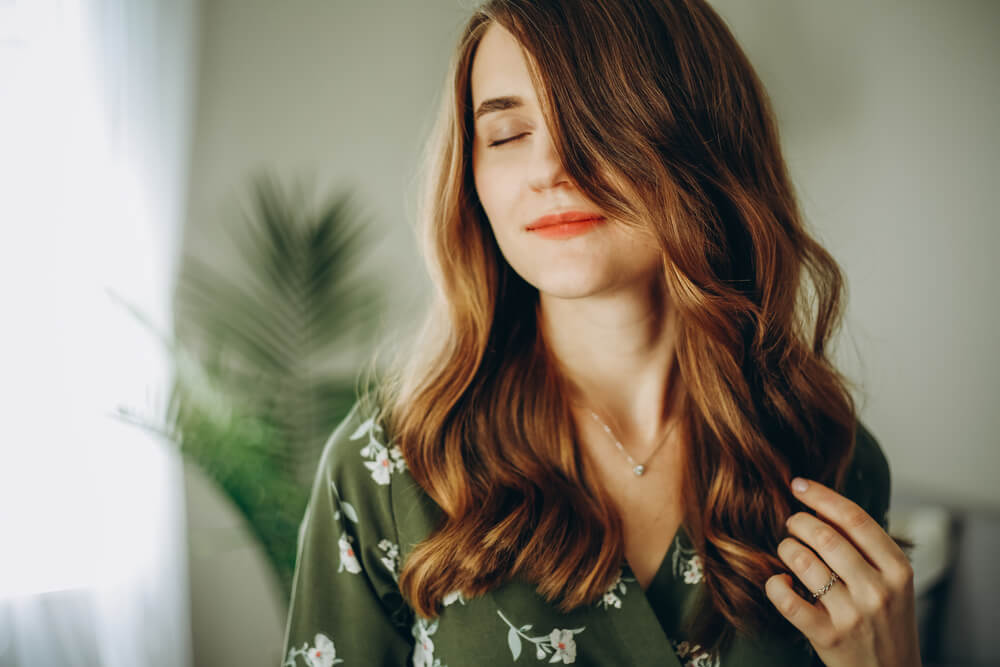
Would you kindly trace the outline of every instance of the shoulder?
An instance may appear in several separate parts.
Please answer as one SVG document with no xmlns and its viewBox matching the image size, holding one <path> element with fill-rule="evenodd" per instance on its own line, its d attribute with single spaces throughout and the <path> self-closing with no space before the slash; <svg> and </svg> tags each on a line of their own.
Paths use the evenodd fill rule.
<svg viewBox="0 0 1000 667">
<path fill-rule="evenodd" d="M 407 467 L 398 446 L 388 441 L 381 422 L 378 405 L 367 403 L 359 399 L 336 427 L 325 443 L 320 457 L 317 476 L 330 485 L 334 495 L 349 519 L 356 523 L 362 518 L 367 522 L 378 523 L 387 528 L 395 526 L 390 489 L 391 480 Z"/>
<path fill-rule="evenodd" d="M 885 528 L 887 524 L 886 513 L 888 509 L 891 492 L 891 474 L 888 460 L 879 442 L 867 425 L 858 418 L 853 452 L 844 481 L 841 493 L 860 505 Z"/>
<path fill-rule="evenodd" d="M 389 486 L 393 474 L 405 470 L 405 463 L 398 447 L 389 441 L 380 419 L 380 411 L 378 405 L 367 404 L 357 399 L 349 412 L 338 424 L 325 443 L 320 458 L 319 467 L 333 479 L 379 486 Z"/>
<path fill-rule="evenodd" d="M 305 653 L 318 649 L 322 638 L 330 660 L 337 654 L 357 656 L 350 664 L 403 664 L 412 646 L 412 613 L 398 589 L 399 556 L 398 535 L 389 483 L 399 464 L 383 437 L 377 414 L 366 409 L 363 402 L 357 400 L 326 440 L 319 459 L 309 500 L 299 530 L 295 572 L 290 601 L 285 643 L 286 665 L 294 665 L 296 656 L 307 658 Z M 316 649 L 309 649 L 315 639 Z"/>
</svg>

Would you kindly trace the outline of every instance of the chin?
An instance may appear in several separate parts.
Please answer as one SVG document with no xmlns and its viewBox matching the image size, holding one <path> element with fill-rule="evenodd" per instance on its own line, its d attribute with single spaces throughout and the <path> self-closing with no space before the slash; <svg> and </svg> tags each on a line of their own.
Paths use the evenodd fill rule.
<svg viewBox="0 0 1000 667">
<path fill-rule="evenodd" d="M 547 276 L 530 282 L 543 294 L 549 297 L 565 299 L 573 299 L 586 297 L 601 292 L 607 285 L 602 281 L 596 280 L 593 275 L 582 276 L 576 275 L 566 275 L 564 276 Z"/>
<path fill-rule="evenodd" d="M 520 261 L 511 262 L 511 256 L 505 255 L 508 265 L 526 282 L 545 295 L 558 298 L 573 299 L 588 296 L 602 291 L 612 286 L 615 282 L 614 273 L 601 255 L 580 253 L 575 256 L 563 257 L 550 254 L 524 253 L 516 256 Z"/>
</svg>

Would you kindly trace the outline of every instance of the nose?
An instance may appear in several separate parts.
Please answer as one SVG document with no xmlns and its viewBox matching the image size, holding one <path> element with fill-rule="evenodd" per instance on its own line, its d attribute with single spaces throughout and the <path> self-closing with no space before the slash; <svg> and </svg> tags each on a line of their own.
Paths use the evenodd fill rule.
<svg viewBox="0 0 1000 667">
<path fill-rule="evenodd" d="M 560 186 L 570 186 L 572 182 L 568 175 L 552 140 L 548 136 L 540 137 L 540 141 L 535 143 L 538 147 L 533 157 L 529 173 L 530 186 L 535 190 L 539 191 Z"/>
</svg>

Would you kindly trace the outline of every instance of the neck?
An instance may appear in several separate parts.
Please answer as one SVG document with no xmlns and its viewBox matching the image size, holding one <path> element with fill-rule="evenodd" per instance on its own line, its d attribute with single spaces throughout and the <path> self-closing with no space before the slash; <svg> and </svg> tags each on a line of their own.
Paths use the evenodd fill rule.
<svg viewBox="0 0 1000 667">
<path fill-rule="evenodd" d="M 677 374 L 672 372 L 675 359 L 675 313 L 668 303 L 662 280 L 653 280 L 643 286 L 572 299 L 553 297 L 544 293 L 539 293 L 539 322 L 546 345 L 567 379 L 571 390 L 571 400 L 583 409 L 584 415 L 589 408 L 597 413 L 627 445 L 631 443 L 638 449 L 655 446 L 666 430 L 673 396 L 671 381 Z"/>
</svg>

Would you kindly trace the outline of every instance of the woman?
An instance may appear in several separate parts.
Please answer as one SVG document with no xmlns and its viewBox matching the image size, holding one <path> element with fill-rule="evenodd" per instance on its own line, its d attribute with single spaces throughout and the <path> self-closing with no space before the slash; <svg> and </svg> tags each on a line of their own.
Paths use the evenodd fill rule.
<svg viewBox="0 0 1000 667">
<path fill-rule="evenodd" d="M 429 144 L 420 222 L 437 298 L 412 352 L 356 404 L 326 444 L 302 529 L 285 646 L 285 665 L 491 665 L 538 661 L 599 665 L 919 665 L 911 571 L 905 552 L 885 531 L 890 479 L 882 449 L 857 417 L 848 384 L 827 357 L 827 343 L 841 316 L 842 275 L 832 257 L 805 232 L 782 157 L 772 114 L 759 80 L 722 20 L 703 0 L 492 0 L 473 14 L 458 45 L 436 129 Z M 794 475 L 811 480 L 804 492 L 792 489 Z M 814 297 L 804 298 L 806 272 Z"/>
</svg>

